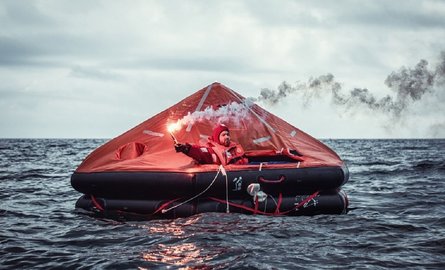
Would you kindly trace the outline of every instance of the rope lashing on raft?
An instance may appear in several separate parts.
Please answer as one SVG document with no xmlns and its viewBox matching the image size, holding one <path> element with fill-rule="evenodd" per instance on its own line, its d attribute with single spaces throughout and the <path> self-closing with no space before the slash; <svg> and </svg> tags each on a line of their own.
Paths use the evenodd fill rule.
<svg viewBox="0 0 445 270">
<path fill-rule="evenodd" d="M 198 194 L 178 204 L 166 209 L 162 209 L 160 213 L 165 213 L 176 208 L 189 202 L 197 198 L 207 192 L 215 182 L 220 172 L 225 176 L 226 184 L 226 212 L 229 213 L 229 208 L 228 189 L 228 179 L 227 174 L 225 169 L 221 164 L 218 169 L 217 173 L 211 183 L 202 191 Z M 156 212 L 160 211 L 158 209 Z"/>
<path fill-rule="evenodd" d="M 217 202 L 226 204 L 226 212 L 230 213 L 230 206 L 252 212 L 254 214 L 259 214 L 271 216 L 285 215 L 293 211 L 297 211 L 302 207 L 306 207 L 306 204 L 319 195 L 319 191 L 317 191 L 287 211 L 281 212 L 280 209 L 282 203 L 283 197 L 281 193 L 278 196 L 278 203 L 274 197 L 261 191 L 261 187 L 259 183 L 253 183 L 248 186 L 246 191 L 253 197 L 254 208 L 235 203 L 229 201 L 229 188 L 227 172 L 221 164 L 214 178 L 208 186 L 202 191 L 196 195 L 182 202 L 167 208 L 168 206 L 183 198 L 177 198 L 164 203 L 150 215 L 154 215 L 160 212 L 164 214 L 193 200 L 199 197 L 208 191 L 214 184 L 220 173 L 221 173 L 225 176 L 226 188 L 226 193 L 225 200 L 213 197 L 207 197 L 210 199 Z M 90 195 L 91 201 L 95 208 L 101 211 L 105 211 L 106 205 L 105 199 L 102 206 L 93 195 Z M 276 207 L 273 213 L 266 212 L 267 206 L 267 200 L 270 196 Z M 262 212 L 259 208 L 259 202 L 265 202 L 264 209 Z"/>
<path fill-rule="evenodd" d="M 286 211 L 282 212 L 278 209 L 281 205 L 282 197 L 281 193 L 279 197 L 279 202 L 277 203 L 277 207 L 274 213 L 270 213 L 263 211 L 257 209 L 259 208 L 252 208 L 244 205 L 231 202 L 229 202 L 230 206 L 249 211 L 253 213 L 254 214 L 260 214 L 270 216 L 280 216 L 285 215 L 293 211 L 298 211 L 301 207 L 305 205 L 319 194 L 319 191 L 316 191 L 316 192 L 309 196 L 304 200 L 302 201 L 297 205 Z M 222 203 L 225 203 L 225 201 L 214 197 L 209 197 L 211 200 Z"/>
</svg>

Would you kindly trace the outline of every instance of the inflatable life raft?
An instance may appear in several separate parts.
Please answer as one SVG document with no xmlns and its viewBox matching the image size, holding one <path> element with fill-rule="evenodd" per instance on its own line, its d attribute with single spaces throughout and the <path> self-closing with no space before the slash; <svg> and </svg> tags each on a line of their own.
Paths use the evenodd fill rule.
<svg viewBox="0 0 445 270">
<path fill-rule="evenodd" d="M 345 213 L 348 207 L 348 200 L 345 193 L 339 189 L 347 182 L 349 175 L 347 167 L 337 154 L 324 144 L 246 99 L 234 91 L 219 83 L 213 83 L 132 129 L 108 142 L 91 153 L 80 165 L 71 177 L 71 185 L 78 191 L 84 194 L 76 203 L 76 207 L 106 213 L 116 212 L 142 215 L 151 218 L 168 218 L 183 217 L 206 212 L 229 212 L 270 215 L 297 215 L 338 214 Z M 245 165 L 234 165 L 198 164 L 191 158 L 175 151 L 171 137 L 167 129 L 168 124 L 174 123 L 180 127 L 175 133 L 176 140 L 204 145 L 215 124 L 225 122 L 230 129 L 232 139 L 245 147 L 249 163 Z"/>
</svg>

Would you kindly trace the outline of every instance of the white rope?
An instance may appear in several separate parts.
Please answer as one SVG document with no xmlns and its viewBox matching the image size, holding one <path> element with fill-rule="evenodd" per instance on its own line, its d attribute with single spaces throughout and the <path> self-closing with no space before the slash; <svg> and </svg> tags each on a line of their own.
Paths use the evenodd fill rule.
<svg viewBox="0 0 445 270">
<path fill-rule="evenodd" d="M 269 195 L 272 199 L 275 204 L 275 206 L 278 206 L 278 204 L 274 198 L 273 196 Z"/>
<path fill-rule="evenodd" d="M 191 198 L 179 204 L 173 206 L 167 209 L 164 209 L 160 212 L 164 213 L 183 205 L 195 199 L 203 194 L 213 185 L 217 178 L 219 174 L 224 168 L 223 168 L 221 164 L 217 172 L 217 173 L 211 183 L 210 183 L 208 187 L 198 194 Z M 226 181 L 227 179 L 227 175 L 225 174 L 226 176 Z M 228 204 L 228 199 L 227 201 L 227 206 Z M 223 173 L 225 173 L 225 170 L 224 171 Z"/>
<path fill-rule="evenodd" d="M 268 200 L 267 199 L 267 195 L 266 197 L 264 205 L 264 209 L 263 212 L 266 212 L 267 210 L 267 204 Z"/>
<path fill-rule="evenodd" d="M 226 186 L 226 213 L 230 213 L 229 206 L 229 194 L 228 179 L 227 174 L 225 174 Z M 222 165 L 221 166 L 222 168 Z"/>
</svg>

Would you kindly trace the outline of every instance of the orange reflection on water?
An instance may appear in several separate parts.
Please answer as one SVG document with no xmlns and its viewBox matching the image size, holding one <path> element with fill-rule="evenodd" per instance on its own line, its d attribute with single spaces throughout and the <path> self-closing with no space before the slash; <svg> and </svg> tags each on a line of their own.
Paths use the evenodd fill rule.
<svg viewBox="0 0 445 270">
<path fill-rule="evenodd" d="M 148 231 L 151 234 L 164 234 L 176 236 L 181 236 L 185 234 L 184 228 L 188 226 L 192 225 L 196 223 L 200 220 L 199 216 L 193 218 L 189 218 L 185 220 L 177 221 L 172 221 L 164 224 L 156 223 L 150 226 L 144 226 Z"/>
<path fill-rule="evenodd" d="M 191 240 L 197 229 L 201 232 L 199 223 L 202 218 L 200 215 L 194 217 L 190 217 L 186 219 L 178 219 L 167 222 L 162 221 L 150 223 L 143 226 L 147 230 L 149 234 L 154 234 L 171 237 L 168 244 L 160 243 L 156 245 L 150 246 L 148 250 L 142 252 L 142 257 L 144 261 L 151 262 L 164 263 L 168 265 L 172 265 L 181 267 L 181 269 L 212 269 L 209 265 L 210 261 L 224 252 L 221 248 L 213 247 L 214 248 L 199 246 L 199 243 L 183 243 L 185 239 Z"/>
<path fill-rule="evenodd" d="M 142 256 L 144 260 L 152 262 L 160 262 L 172 265 L 181 266 L 185 266 L 190 265 L 199 266 L 201 269 L 206 267 L 205 264 L 208 261 L 216 257 L 219 254 L 209 254 L 205 252 L 192 243 L 185 243 L 181 244 L 173 245 L 158 244 L 156 251 L 147 252 L 143 253 Z"/>
</svg>

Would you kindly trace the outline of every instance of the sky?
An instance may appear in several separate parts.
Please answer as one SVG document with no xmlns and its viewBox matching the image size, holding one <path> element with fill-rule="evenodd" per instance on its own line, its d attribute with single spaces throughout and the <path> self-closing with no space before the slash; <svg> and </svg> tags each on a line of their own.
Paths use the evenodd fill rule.
<svg viewBox="0 0 445 270">
<path fill-rule="evenodd" d="M 220 82 L 295 126 L 317 138 L 445 138 L 445 1 L 434 0 L 290 1 L 242 0 L 207 1 L 168 0 L 164 1 L 69 0 L 0 0 L 0 138 L 114 138 L 215 81 Z M 281 97 L 271 102 L 268 98 L 278 95 L 281 88 Z"/>
</svg>

